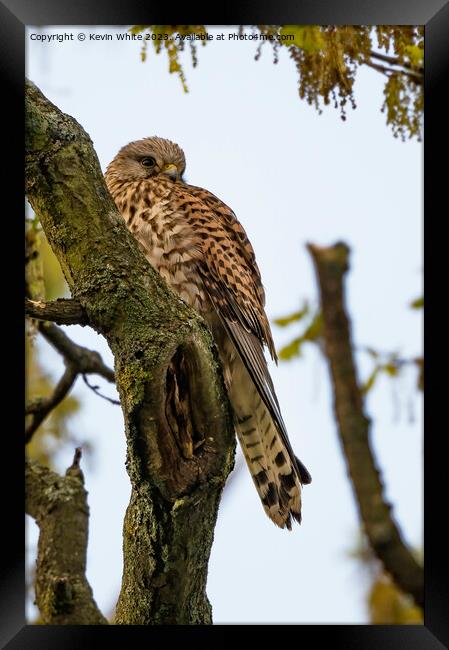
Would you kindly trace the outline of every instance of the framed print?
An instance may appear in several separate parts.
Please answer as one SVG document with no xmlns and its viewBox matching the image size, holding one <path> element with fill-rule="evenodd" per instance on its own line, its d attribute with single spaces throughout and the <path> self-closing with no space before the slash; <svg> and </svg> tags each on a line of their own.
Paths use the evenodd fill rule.
<svg viewBox="0 0 449 650">
<path fill-rule="evenodd" d="M 439 512 L 444 511 L 440 443 L 434 412 L 444 401 L 432 371 L 425 371 L 430 407 L 423 409 L 424 369 L 438 336 L 432 336 L 424 358 L 424 241 L 431 247 L 429 279 L 442 238 L 424 238 L 424 207 L 431 216 L 431 202 L 444 206 L 442 166 L 436 163 L 447 130 L 440 119 L 449 11 L 444 2 L 400 4 L 267 4 L 219 12 L 192 26 L 181 12 L 173 25 L 143 24 L 164 17 L 160 9 L 99 3 L 87 9 L 67 3 L 6 1 L 1 6 L 6 194 L 13 200 L 4 217 L 7 264 L 23 279 L 18 259 L 24 236 L 17 203 L 25 181 L 25 343 L 18 343 L 16 317 L 24 307 L 16 285 L 6 275 L 5 322 L 12 330 L 3 348 L 17 341 L 17 362 L 3 366 L 9 388 L 4 421 L 24 407 L 8 397 L 25 387 L 25 486 L 21 440 L 9 434 L 5 497 L 9 512 L 2 578 L 2 648 L 76 648 L 112 634 L 124 644 L 193 633 L 192 643 L 228 643 L 237 626 L 301 626 L 300 634 L 344 648 L 442 648 L 449 642 L 444 557 L 437 550 Z M 23 546 L 23 502 L 27 516 Z"/>
</svg>

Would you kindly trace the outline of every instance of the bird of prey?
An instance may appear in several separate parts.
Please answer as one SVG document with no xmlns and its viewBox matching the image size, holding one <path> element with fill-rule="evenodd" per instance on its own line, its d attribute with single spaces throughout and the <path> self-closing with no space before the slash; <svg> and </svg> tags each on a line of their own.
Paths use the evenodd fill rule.
<svg viewBox="0 0 449 650">
<path fill-rule="evenodd" d="M 130 231 L 140 243 L 148 260 L 180 298 L 200 313 L 210 328 L 219 352 L 225 383 L 233 411 L 236 432 L 252 477 L 267 515 L 278 527 L 291 529 L 292 518 L 301 522 L 301 487 L 311 481 L 310 473 L 292 451 L 264 354 L 266 344 L 273 360 L 277 359 L 269 323 L 264 309 L 265 295 L 253 249 L 242 226 L 231 209 L 208 190 L 185 183 L 183 179 L 186 163 L 182 148 L 169 140 L 153 136 L 126 144 L 109 165 L 105 174 L 107 186 Z"/>
</svg>

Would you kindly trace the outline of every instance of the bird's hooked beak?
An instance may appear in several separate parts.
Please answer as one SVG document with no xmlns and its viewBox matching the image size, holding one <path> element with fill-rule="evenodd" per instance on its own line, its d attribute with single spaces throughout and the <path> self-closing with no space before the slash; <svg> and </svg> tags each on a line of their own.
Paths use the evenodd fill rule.
<svg viewBox="0 0 449 650">
<path fill-rule="evenodd" d="M 161 171 L 161 173 L 167 175 L 174 180 L 178 180 L 179 178 L 179 174 L 178 169 L 175 164 L 171 163 L 165 165 Z"/>
</svg>

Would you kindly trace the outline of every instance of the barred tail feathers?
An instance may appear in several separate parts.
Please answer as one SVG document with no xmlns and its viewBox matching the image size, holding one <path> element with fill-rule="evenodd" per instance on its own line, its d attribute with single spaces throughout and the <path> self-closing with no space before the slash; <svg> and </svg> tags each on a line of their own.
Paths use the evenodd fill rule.
<svg viewBox="0 0 449 650">
<path fill-rule="evenodd" d="M 295 459 L 285 445 L 265 405 L 262 401 L 249 376 L 247 376 L 246 386 L 239 385 L 241 391 L 236 395 L 236 381 L 234 380 L 230 395 L 236 419 L 236 432 L 253 480 L 267 515 L 278 527 L 291 529 L 291 518 L 301 522 L 301 478 Z"/>
<path fill-rule="evenodd" d="M 266 514 L 278 527 L 291 529 L 291 516 L 300 523 L 301 519 L 301 485 L 296 469 L 286 456 L 279 436 L 273 425 L 271 432 L 271 439 L 274 443 L 271 449 L 269 439 L 262 441 L 257 428 L 253 427 L 254 418 L 250 416 L 238 422 L 236 426 L 237 435 L 252 477 Z M 278 467 L 277 463 L 282 463 L 282 467 Z"/>
<path fill-rule="evenodd" d="M 226 386 L 234 414 L 236 433 L 250 472 L 266 513 L 278 527 L 291 529 L 291 519 L 301 522 L 301 494 L 302 484 L 311 483 L 311 477 L 304 465 L 295 456 L 290 445 L 274 391 L 262 350 L 260 350 L 260 363 L 273 401 L 270 401 L 255 379 L 226 331 L 219 322 L 212 320 L 211 324 L 215 339 L 219 344 Z"/>
</svg>

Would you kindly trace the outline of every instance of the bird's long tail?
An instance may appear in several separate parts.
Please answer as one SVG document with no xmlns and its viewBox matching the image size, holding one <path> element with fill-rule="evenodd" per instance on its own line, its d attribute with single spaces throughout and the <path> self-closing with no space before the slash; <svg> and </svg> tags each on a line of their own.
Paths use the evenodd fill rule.
<svg viewBox="0 0 449 650">
<path fill-rule="evenodd" d="M 252 477 L 266 513 L 275 524 L 282 528 L 291 529 L 291 519 L 301 522 L 301 470 L 307 471 L 286 446 L 283 440 L 245 367 L 241 365 L 234 374 L 229 393 L 234 412 L 237 435 Z"/>
</svg>

